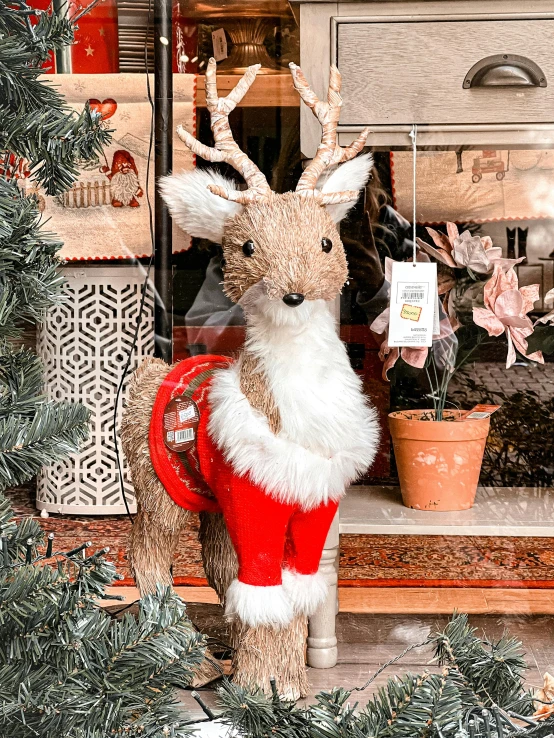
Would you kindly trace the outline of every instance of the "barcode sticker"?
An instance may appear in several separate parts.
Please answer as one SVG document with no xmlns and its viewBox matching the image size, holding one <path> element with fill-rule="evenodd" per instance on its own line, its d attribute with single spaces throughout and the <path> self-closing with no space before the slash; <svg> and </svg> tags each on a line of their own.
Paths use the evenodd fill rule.
<svg viewBox="0 0 554 738">
<path fill-rule="evenodd" d="M 401 295 L 401 300 L 406 301 L 404 300 L 413 301 L 423 300 L 425 296 L 425 291 L 418 291 L 402 290 Z"/>
<path fill-rule="evenodd" d="M 175 443 L 183 443 L 189 441 L 194 440 L 194 428 L 186 428 L 186 429 L 175 431 Z"/>
<path fill-rule="evenodd" d="M 470 410 L 462 412 L 460 416 L 456 419 L 457 421 L 474 420 L 479 420 L 486 419 L 501 407 L 498 405 L 478 404 Z"/>
<path fill-rule="evenodd" d="M 192 398 L 185 395 L 175 397 L 169 401 L 165 408 L 163 417 L 164 437 L 165 445 L 173 452 L 180 454 L 189 450 L 194 446 L 196 438 L 196 430 L 198 427 L 200 419 L 200 413 L 197 405 Z"/>
</svg>

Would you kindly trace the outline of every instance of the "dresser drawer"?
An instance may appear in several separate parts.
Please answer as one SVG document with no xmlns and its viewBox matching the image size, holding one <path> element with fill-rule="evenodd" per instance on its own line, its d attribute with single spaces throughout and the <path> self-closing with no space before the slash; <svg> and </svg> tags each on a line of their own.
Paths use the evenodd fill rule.
<svg viewBox="0 0 554 738">
<path fill-rule="evenodd" d="M 340 126 L 423 124 L 431 125 L 545 123 L 554 122 L 554 19 L 508 20 L 413 20 L 408 19 L 375 21 L 335 18 L 336 59 L 343 78 L 342 94 L 344 102 L 340 120 Z M 527 58 L 536 65 L 522 72 L 541 86 L 488 86 L 502 76 L 502 71 L 493 67 L 511 63 L 515 55 L 525 67 Z M 496 56 L 488 70 L 473 76 L 472 85 L 480 80 L 482 86 L 468 88 L 470 71 L 479 61 Z M 503 81 L 511 74 L 505 68 Z M 508 62 L 502 62 L 503 55 L 508 55 Z"/>
</svg>

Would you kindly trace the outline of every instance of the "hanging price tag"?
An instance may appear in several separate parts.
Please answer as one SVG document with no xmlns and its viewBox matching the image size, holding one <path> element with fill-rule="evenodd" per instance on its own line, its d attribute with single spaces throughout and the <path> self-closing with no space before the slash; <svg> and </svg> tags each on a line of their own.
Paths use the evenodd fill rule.
<svg viewBox="0 0 554 738">
<path fill-rule="evenodd" d="M 437 269 L 435 263 L 425 262 L 394 262 L 392 268 L 392 277 L 390 293 L 390 319 L 388 343 L 392 347 L 431 347 L 434 329 L 437 288 Z"/>
<path fill-rule="evenodd" d="M 223 27 L 212 32 L 213 54 L 216 62 L 222 61 L 228 57 L 227 42 L 225 32 Z"/>
<path fill-rule="evenodd" d="M 179 396 L 170 400 L 164 411 L 163 420 L 163 429 L 165 445 L 172 451 L 180 453 L 188 450 L 194 446 L 200 417 L 200 413 L 196 404 L 191 398 L 184 396 Z"/>
</svg>

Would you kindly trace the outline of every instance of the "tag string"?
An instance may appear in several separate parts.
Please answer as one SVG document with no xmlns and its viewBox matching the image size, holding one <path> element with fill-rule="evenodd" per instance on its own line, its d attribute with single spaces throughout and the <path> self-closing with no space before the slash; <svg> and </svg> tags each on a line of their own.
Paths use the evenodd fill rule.
<svg viewBox="0 0 554 738">
<path fill-rule="evenodd" d="M 413 123 L 412 129 L 409 134 L 409 135 L 412 140 L 413 162 L 413 263 L 416 263 L 417 252 L 416 241 L 416 206 L 417 184 L 417 174 L 416 170 L 417 152 L 417 125 Z"/>
</svg>

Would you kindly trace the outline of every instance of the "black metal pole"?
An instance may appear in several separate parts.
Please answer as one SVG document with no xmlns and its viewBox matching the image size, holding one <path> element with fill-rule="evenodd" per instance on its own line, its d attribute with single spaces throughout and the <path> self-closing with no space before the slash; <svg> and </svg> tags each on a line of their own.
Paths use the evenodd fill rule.
<svg viewBox="0 0 554 738">
<path fill-rule="evenodd" d="M 55 51 L 56 69 L 56 74 L 69 74 L 72 72 L 72 68 L 71 45 L 63 46 Z M 56 15 L 61 18 L 67 18 L 69 7 L 67 0 L 53 0 L 53 10 Z"/>
<path fill-rule="evenodd" d="M 154 0 L 154 77 L 155 99 L 155 179 L 156 182 L 154 239 L 155 243 L 154 268 L 154 279 L 156 295 L 154 323 L 155 327 L 155 355 L 170 364 L 172 360 L 173 294 L 172 265 L 172 226 L 169 213 L 158 191 L 157 184 L 160 177 L 169 174 L 172 168 L 173 148 L 173 89 L 172 66 L 172 0 Z"/>
</svg>

